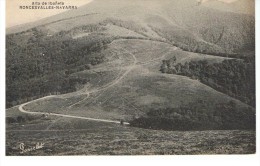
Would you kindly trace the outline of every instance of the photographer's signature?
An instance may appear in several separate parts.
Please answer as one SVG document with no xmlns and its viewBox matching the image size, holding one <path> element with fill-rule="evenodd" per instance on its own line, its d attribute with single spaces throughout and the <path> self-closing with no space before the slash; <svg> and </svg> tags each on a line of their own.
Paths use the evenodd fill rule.
<svg viewBox="0 0 260 166">
<path fill-rule="evenodd" d="M 19 148 L 21 150 L 20 153 L 22 154 L 28 152 L 34 151 L 40 149 L 42 149 L 44 147 L 45 143 L 38 143 L 40 142 L 36 143 L 37 144 L 29 147 L 24 144 L 25 143 L 20 143 Z"/>
</svg>

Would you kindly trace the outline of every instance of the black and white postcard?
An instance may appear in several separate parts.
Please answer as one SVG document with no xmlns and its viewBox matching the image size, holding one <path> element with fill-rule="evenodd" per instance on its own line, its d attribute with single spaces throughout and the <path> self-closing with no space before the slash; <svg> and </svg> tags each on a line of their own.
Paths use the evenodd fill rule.
<svg viewBox="0 0 260 166">
<path fill-rule="evenodd" d="M 5 137 L 5 156 L 43 156 L 150 155 L 200 155 L 247 154 L 254 155 L 256 151 L 256 121 L 255 30 L 255 0 L 63 0 L 59 1 L 47 0 L 6 0 L 5 65 L 5 111 Z"/>
</svg>

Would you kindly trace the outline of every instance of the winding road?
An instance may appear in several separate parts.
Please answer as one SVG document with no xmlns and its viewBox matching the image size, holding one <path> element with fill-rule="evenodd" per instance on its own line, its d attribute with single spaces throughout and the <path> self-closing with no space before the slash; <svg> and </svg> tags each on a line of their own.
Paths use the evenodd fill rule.
<svg viewBox="0 0 260 166">
<path fill-rule="evenodd" d="M 56 95 L 52 95 L 48 96 L 41 98 L 22 104 L 18 107 L 19 111 L 20 111 L 27 114 L 41 115 L 45 114 L 54 116 L 70 118 L 78 119 L 82 119 L 94 121 L 110 123 L 114 123 L 119 124 L 123 123 L 124 125 L 128 125 L 131 123 L 126 122 L 111 120 L 107 119 L 103 119 L 91 118 L 87 117 L 77 116 L 62 114 L 53 113 L 45 112 L 34 112 L 25 110 L 24 107 L 25 106 L 31 103 L 42 100 L 50 98 L 63 98 L 63 97 Z M 128 68 L 121 76 L 105 86 L 98 89 L 93 90 L 89 92 L 86 92 L 87 95 L 88 96 L 83 99 L 69 106 L 69 108 L 83 101 L 89 97 L 91 93 L 94 93 L 103 90 L 107 89 L 115 85 L 121 81 L 135 66 L 137 62 L 135 55 L 128 51 L 124 49 L 124 51 L 126 51 L 133 57 L 134 61 Z"/>
<path fill-rule="evenodd" d="M 43 112 L 38 112 L 26 111 L 23 107 L 33 102 L 49 98 L 58 97 L 51 95 L 53 96 L 48 96 L 31 101 L 23 104 L 18 107 L 19 111 L 20 111 L 27 114 L 41 115 L 45 114 L 50 115 L 62 117 L 78 119 L 83 119 L 88 120 L 101 122 L 114 123 L 120 124 L 121 122 L 122 121 L 118 121 L 103 119 L 89 118 L 87 117 L 77 116 L 62 114 L 53 113 Z M 124 125 L 129 125 L 129 123 L 127 122 L 123 122 Z"/>
<path fill-rule="evenodd" d="M 105 90 L 114 86 L 117 84 L 125 77 L 137 66 L 142 65 L 146 65 L 158 61 L 162 60 L 162 57 L 163 59 L 165 55 L 164 55 L 161 57 L 151 60 L 147 62 L 138 62 L 138 61 L 134 54 L 123 48 L 120 48 L 125 52 L 127 52 L 127 54 L 131 55 L 133 59 L 133 63 L 126 67 L 127 70 L 120 76 L 119 76 L 115 79 L 107 84 L 101 87 L 90 91 L 84 90 L 84 92 L 83 93 L 87 95 L 86 97 L 68 106 L 68 108 L 71 108 L 76 105 L 88 99 L 91 94 Z M 42 115 L 47 114 L 45 115 L 50 115 L 55 116 L 68 118 L 81 119 L 93 121 L 109 123 L 114 123 L 119 124 L 130 125 L 130 123 L 126 122 L 119 121 L 115 120 L 106 119 L 90 118 L 91 117 L 78 116 L 63 114 L 54 113 L 46 112 L 35 112 L 24 109 L 24 105 L 25 106 L 34 102 L 50 98 L 65 98 L 64 95 L 50 95 L 31 101 L 27 102 L 23 104 L 22 104 L 18 107 L 19 111 L 27 114 Z M 174 50 L 176 50 L 179 48 L 175 47 L 174 46 Z"/>
</svg>

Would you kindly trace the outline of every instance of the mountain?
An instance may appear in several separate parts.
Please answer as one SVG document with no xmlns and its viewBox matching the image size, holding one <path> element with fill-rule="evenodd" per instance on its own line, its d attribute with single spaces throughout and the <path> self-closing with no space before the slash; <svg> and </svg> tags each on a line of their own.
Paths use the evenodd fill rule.
<svg viewBox="0 0 260 166">
<path fill-rule="evenodd" d="M 207 1 L 203 3 L 202 4 L 202 5 L 209 8 L 216 9 L 221 11 L 230 12 L 241 14 L 245 14 L 253 16 L 255 15 L 255 1 L 253 0 L 243 0 L 231 1 L 230 3 L 226 3 L 222 1 L 214 0 L 209 0 L 211 1 Z"/>
<path fill-rule="evenodd" d="M 255 110 L 253 105 L 249 105 L 248 99 L 253 100 L 252 96 L 233 96 L 209 85 L 220 83 L 209 80 L 210 84 L 206 84 L 202 81 L 191 76 L 171 74 L 163 74 L 160 70 L 163 61 L 176 57 L 176 62 L 185 65 L 192 61 L 206 61 L 211 65 L 231 60 L 243 61 L 243 64 L 251 63 L 254 56 L 254 16 L 235 10 L 242 2 L 236 2 L 237 5 L 225 4 L 220 2 L 210 2 L 200 5 L 194 0 L 166 0 L 162 2 L 157 0 L 96 0 L 76 10 L 66 12 L 35 22 L 7 29 L 7 71 L 7 106 L 9 107 L 51 94 L 56 94 L 53 97 L 36 101 L 26 105 L 26 109 L 36 112 L 42 112 L 65 113 L 70 115 L 117 120 L 122 119 L 131 122 L 133 126 L 160 129 L 180 130 L 229 129 L 253 129 L 255 124 Z M 230 67 L 230 73 L 238 66 L 234 65 Z M 233 92 L 234 86 L 226 89 Z M 243 73 L 239 73 L 242 79 Z M 219 5 L 211 5 L 215 3 Z"/>
<path fill-rule="evenodd" d="M 222 11 L 218 9 L 231 8 L 235 10 L 238 6 L 245 5 L 242 0 L 235 3 L 235 5 L 229 4 L 222 4 L 219 2 L 209 2 L 202 5 L 197 5 L 197 1 L 193 0 L 178 1 L 178 0 L 159 2 L 155 0 L 149 1 L 144 1 L 136 0 L 129 4 L 129 1 L 124 0 L 119 2 L 115 0 L 110 2 L 99 0 L 95 0 L 89 4 L 80 8 L 75 11 L 70 11 L 32 23 L 8 29 L 7 33 L 20 31 L 40 25 L 49 31 L 55 33 L 61 31 L 66 31 L 78 26 L 89 24 L 95 24 L 103 22 L 113 22 L 113 24 L 131 24 L 135 27 L 131 29 L 141 32 L 149 37 L 154 37 L 154 31 L 173 43 L 182 48 L 191 51 L 206 53 L 236 53 L 242 50 L 255 49 L 249 47 L 254 47 L 254 17 L 249 15 L 227 11 Z M 192 44 L 194 48 L 187 48 L 187 44 Z M 126 28 L 130 28 L 129 25 L 120 25 Z M 213 3 L 215 5 L 205 5 Z M 214 3 L 221 4 L 221 6 L 217 5 Z"/>
</svg>

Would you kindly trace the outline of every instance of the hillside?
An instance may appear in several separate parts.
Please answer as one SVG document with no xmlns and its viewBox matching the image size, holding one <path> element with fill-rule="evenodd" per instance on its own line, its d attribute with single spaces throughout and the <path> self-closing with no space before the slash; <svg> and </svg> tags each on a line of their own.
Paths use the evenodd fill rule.
<svg viewBox="0 0 260 166">
<path fill-rule="evenodd" d="M 246 59 L 254 57 L 254 16 L 228 10 L 220 10 L 215 6 L 198 5 L 196 0 L 165 0 L 163 3 L 157 0 L 146 1 L 134 0 L 130 5 L 128 0 L 96 0 L 74 11 L 70 11 L 32 23 L 11 28 L 7 32 L 7 54 L 6 58 L 7 90 L 7 108 L 52 94 L 56 96 L 29 103 L 23 107 L 26 111 L 63 114 L 85 117 L 127 121 L 133 126 L 156 129 L 175 130 L 247 129 L 255 129 L 255 109 L 246 102 L 225 92 L 211 86 L 200 80 L 175 74 L 163 74 L 160 70 L 163 61 L 176 57 L 177 63 L 184 64 L 193 61 L 205 61 L 210 65 L 218 64 L 231 59 L 237 59 L 243 63 L 247 63 Z M 248 82 L 249 87 L 255 86 L 253 82 Z M 221 4 L 229 7 L 230 4 Z"/>
<path fill-rule="evenodd" d="M 242 12 L 238 13 L 231 12 L 228 10 L 220 11 L 217 4 L 212 10 L 213 4 L 209 7 L 202 5 L 197 5 L 197 0 L 187 0 L 183 1 L 173 0 L 168 0 L 159 3 L 155 0 L 149 1 L 144 1 L 136 0 L 131 4 L 126 0 L 121 1 L 113 0 L 109 2 L 102 0 L 95 0 L 89 4 L 80 8 L 75 11 L 71 11 L 67 12 L 29 24 L 7 29 L 7 33 L 13 33 L 28 29 L 37 26 L 37 25 L 43 27 L 49 31 L 55 33 L 61 31 L 66 31 L 76 27 L 88 24 L 96 24 L 104 21 L 119 25 L 144 34 L 150 37 L 155 37 L 151 34 L 155 32 L 162 37 L 179 47 L 186 50 L 195 52 L 221 54 L 226 53 L 230 54 L 238 53 L 242 50 L 254 50 L 254 16 L 247 15 Z M 246 5 L 241 1 L 235 3 L 238 5 L 222 4 L 220 8 L 228 7 Z M 252 6 L 250 3 L 246 6 Z M 209 4 L 214 2 L 204 3 Z"/>
</svg>

